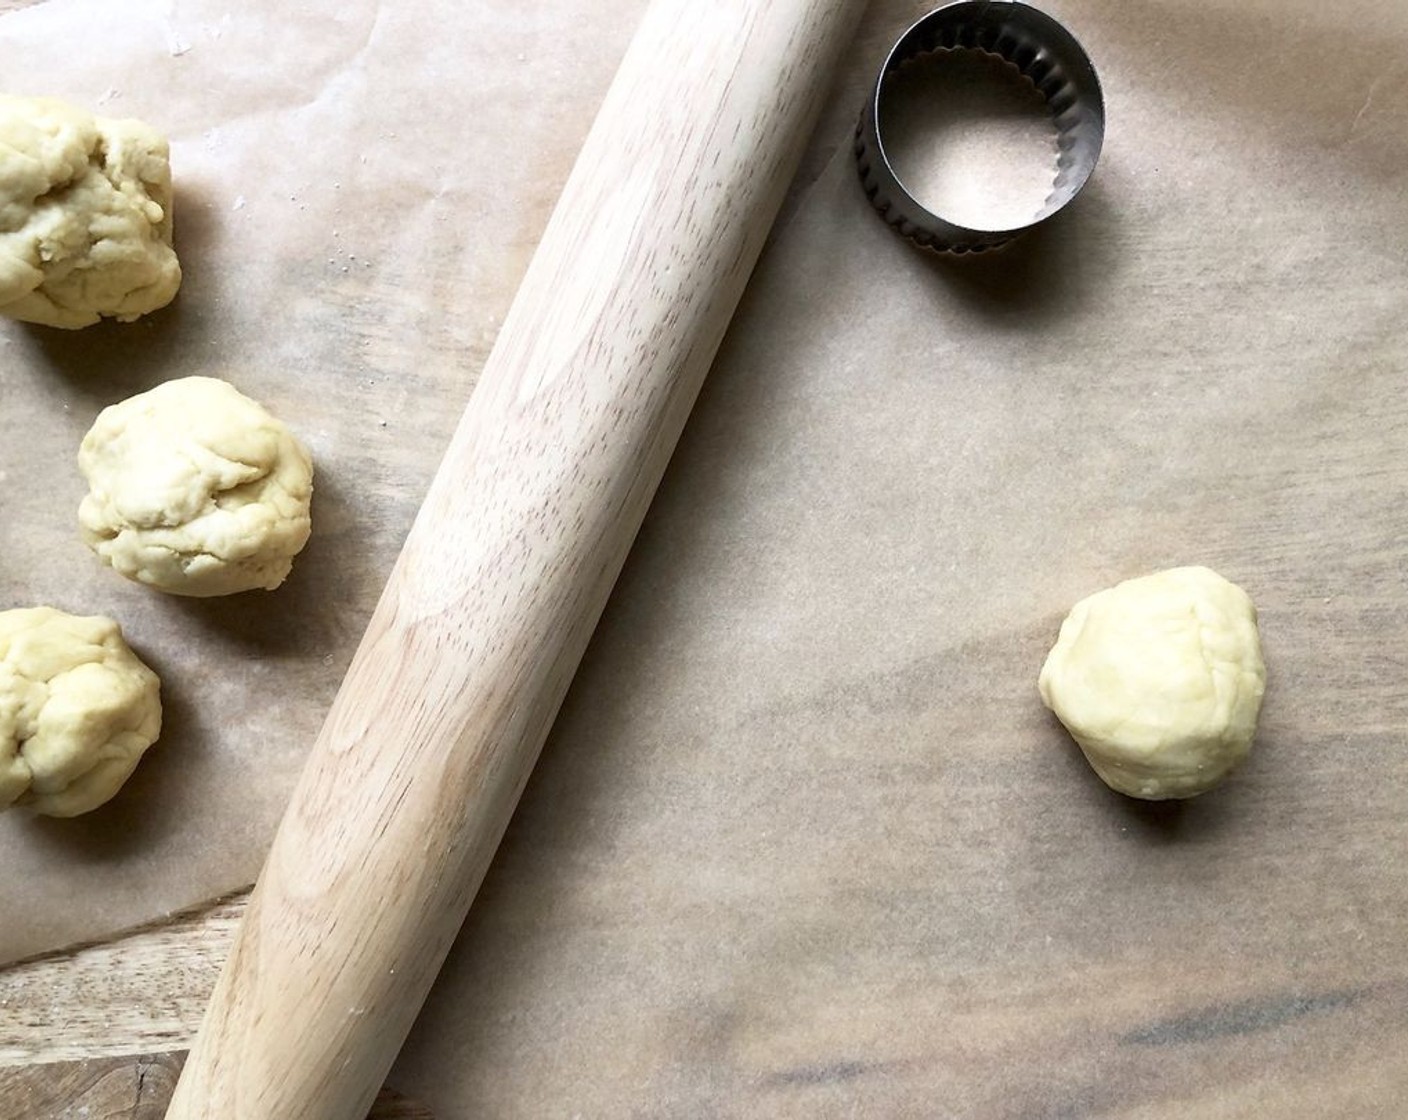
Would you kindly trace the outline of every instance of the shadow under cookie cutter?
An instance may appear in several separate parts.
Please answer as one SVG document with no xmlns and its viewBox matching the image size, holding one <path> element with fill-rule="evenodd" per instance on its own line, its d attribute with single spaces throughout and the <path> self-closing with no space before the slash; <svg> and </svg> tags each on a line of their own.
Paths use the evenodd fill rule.
<svg viewBox="0 0 1408 1120">
<path fill-rule="evenodd" d="M 1056 19 L 1020 0 L 956 0 L 922 17 L 900 37 L 884 61 L 856 130 L 855 153 L 864 190 L 879 213 L 894 230 L 923 248 L 960 253 L 996 248 L 1042 222 L 1068 204 L 1084 186 L 1096 166 L 1104 139 L 1105 113 L 1102 90 L 1092 63 L 1073 35 Z M 955 222 L 929 209 L 908 191 L 890 163 L 881 133 L 881 106 L 887 77 L 905 63 L 939 51 L 976 49 L 1001 57 L 1029 80 L 1048 103 L 1057 132 L 1057 164 L 1050 194 L 1031 220 L 1013 228 L 977 229 Z"/>
</svg>

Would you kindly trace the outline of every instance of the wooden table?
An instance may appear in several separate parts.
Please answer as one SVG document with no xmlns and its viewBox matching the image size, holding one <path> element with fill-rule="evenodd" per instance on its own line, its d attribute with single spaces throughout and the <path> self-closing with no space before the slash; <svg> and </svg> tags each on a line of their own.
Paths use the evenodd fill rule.
<svg viewBox="0 0 1408 1120">
<path fill-rule="evenodd" d="M 8 1120 L 48 1120 L 57 1116 L 87 1115 L 136 1120 L 157 1120 L 163 1116 L 187 1047 L 192 1040 L 244 906 L 245 891 L 205 907 L 104 942 L 24 962 L 0 971 L 0 1008 L 14 1012 L 0 1034 L 0 1097 Z M 389 1089 L 382 1094 L 368 1120 L 431 1120 L 429 1111 Z"/>
<path fill-rule="evenodd" d="M 190 913 L 172 917 L 126 936 L 25 962 L 0 971 L 0 1009 L 17 1010 L 0 1035 L 0 1097 L 7 1120 L 49 1120 L 60 1116 L 87 1115 L 126 1120 L 160 1120 L 242 911 L 244 892 Z M 430 1112 L 390 1090 L 383 1093 L 368 1120 L 430 1120 Z"/>
</svg>

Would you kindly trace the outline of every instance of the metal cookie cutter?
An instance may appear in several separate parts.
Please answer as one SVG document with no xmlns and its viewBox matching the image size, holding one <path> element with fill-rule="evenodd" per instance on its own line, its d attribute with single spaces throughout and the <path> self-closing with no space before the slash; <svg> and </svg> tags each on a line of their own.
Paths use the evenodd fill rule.
<svg viewBox="0 0 1408 1120">
<path fill-rule="evenodd" d="M 888 225 L 921 247 L 961 253 L 996 248 L 1062 209 L 1081 190 L 1096 166 L 1104 137 L 1105 113 L 1101 88 L 1093 66 L 1079 43 L 1058 20 L 1019 0 L 957 0 L 924 16 L 901 36 L 885 60 L 856 130 L 855 153 L 865 191 Z M 1025 75 L 1048 102 L 1056 125 L 1058 158 L 1051 192 L 1035 216 L 1026 224 L 1006 229 L 974 229 L 949 220 L 927 208 L 906 189 L 888 160 L 880 130 L 881 102 L 887 77 L 907 61 L 937 52 L 958 49 L 976 49 L 1000 56 Z"/>
</svg>

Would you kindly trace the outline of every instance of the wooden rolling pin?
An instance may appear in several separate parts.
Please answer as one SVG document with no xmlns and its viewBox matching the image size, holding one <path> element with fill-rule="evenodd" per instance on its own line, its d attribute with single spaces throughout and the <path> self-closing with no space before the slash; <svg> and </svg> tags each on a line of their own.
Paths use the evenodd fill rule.
<svg viewBox="0 0 1408 1120">
<path fill-rule="evenodd" d="M 659 0 L 651 6 L 616 75 L 293 795 L 168 1112 L 168 1120 L 362 1120 L 410 1028 L 488 867 L 769 230 L 840 51 L 855 27 L 863 0 Z"/>
</svg>

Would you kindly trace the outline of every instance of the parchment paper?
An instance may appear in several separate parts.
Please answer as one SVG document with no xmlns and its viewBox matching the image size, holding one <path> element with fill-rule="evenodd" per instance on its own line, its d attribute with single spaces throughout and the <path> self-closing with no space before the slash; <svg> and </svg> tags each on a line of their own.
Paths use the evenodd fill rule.
<svg viewBox="0 0 1408 1120">
<path fill-rule="evenodd" d="M 1046 230 L 994 257 L 947 263 L 916 254 L 868 213 L 845 147 L 860 91 L 887 44 L 868 37 L 816 144 L 838 148 L 762 262 L 490 878 L 393 1079 L 447 1115 L 489 1117 L 1265 1118 L 1390 1117 L 1408 1096 L 1407 882 L 1408 704 L 1404 570 L 1408 341 L 1408 7 L 1383 3 L 1050 0 L 1088 47 L 1104 79 L 1111 125 L 1103 161 L 1088 191 Z M 1256 753 L 1226 788 L 1184 806 L 1141 806 L 1104 790 L 1035 695 L 1035 673 L 1074 599 L 1126 576 L 1189 561 L 1208 563 L 1249 588 L 1260 607 L 1271 681 Z M 866 26 L 896 35 L 921 6 L 876 5 Z"/>
<path fill-rule="evenodd" d="M 163 677 L 164 734 L 120 796 L 99 812 L 72 822 L 0 816 L 0 961 L 98 936 L 245 885 L 254 878 L 305 752 L 321 722 L 588 125 L 643 8 L 639 0 L 592 4 L 590 18 L 570 5 L 460 4 L 107 3 L 50 0 L 0 18 L 4 89 L 61 96 L 111 116 L 139 116 L 169 132 L 176 188 L 176 236 L 186 280 L 174 306 L 135 324 L 107 324 L 76 333 L 0 324 L 0 608 L 38 604 L 117 617 L 134 646 Z M 220 600 L 180 601 L 128 583 L 100 565 L 78 539 L 76 510 L 85 488 L 74 462 L 79 441 L 100 408 L 174 376 L 221 375 L 283 417 L 312 448 L 316 465 L 313 538 L 283 589 Z"/>
<path fill-rule="evenodd" d="M 448 1117 L 1382 1117 L 1408 1094 L 1405 824 L 1408 604 L 1403 573 L 1408 279 L 1408 11 L 1392 0 L 1049 0 L 1091 52 L 1104 81 L 1111 123 L 1101 170 L 1072 209 L 1003 254 L 955 263 L 918 255 L 869 213 L 846 151 L 856 109 L 886 47 L 923 5 L 876 4 L 499 857 L 392 1080 Z M 5 823 L 9 865 L 0 915 L 14 953 L 142 917 L 248 875 L 489 337 L 638 9 L 552 5 L 328 12 L 275 36 L 250 4 L 246 32 L 183 5 L 175 25 L 192 49 L 172 59 L 160 8 L 144 8 L 144 33 L 91 32 L 113 55 L 63 49 L 75 98 L 178 88 L 178 169 L 211 204 L 178 213 L 193 279 L 167 319 L 76 341 L 9 328 L 0 459 L 11 480 L 32 469 L 15 440 L 36 432 L 62 507 L 7 486 L 5 563 L 18 597 L 115 612 L 168 677 L 174 729 L 120 803 L 88 832 Z M 80 487 L 67 459 L 91 413 L 117 390 L 225 363 L 310 438 L 322 464 L 314 543 L 285 592 L 215 610 L 157 601 L 93 568 L 68 533 Z M 1103 789 L 1035 695 L 1035 676 L 1063 613 L 1077 597 L 1131 574 L 1196 561 L 1244 584 L 1260 607 L 1271 679 L 1256 751 L 1227 787 L 1187 805 L 1141 807 Z M 118 18 L 57 1 L 0 22 L 0 41 L 36 83 L 59 70 L 55 30 Z M 430 154 L 391 143 L 390 133 L 458 137 Z M 565 29 L 572 29 L 571 61 L 544 62 Z M 538 61 L 513 85 L 515 48 Z M 509 160 L 485 138 L 515 134 Z"/>
</svg>

